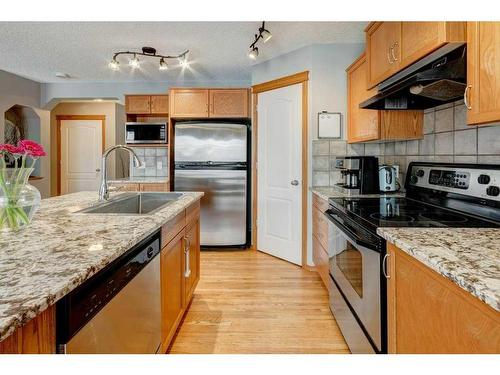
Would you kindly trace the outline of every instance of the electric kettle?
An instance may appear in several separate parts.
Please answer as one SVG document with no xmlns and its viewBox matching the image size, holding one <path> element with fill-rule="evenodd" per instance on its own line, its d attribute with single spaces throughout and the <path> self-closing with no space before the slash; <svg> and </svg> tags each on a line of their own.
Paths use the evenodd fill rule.
<svg viewBox="0 0 500 375">
<path fill-rule="evenodd" d="M 380 191 L 385 192 L 394 192 L 399 190 L 398 185 L 397 179 L 399 171 L 399 165 L 380 165 L 379 168 L 379 181 Z"/>
</svg>

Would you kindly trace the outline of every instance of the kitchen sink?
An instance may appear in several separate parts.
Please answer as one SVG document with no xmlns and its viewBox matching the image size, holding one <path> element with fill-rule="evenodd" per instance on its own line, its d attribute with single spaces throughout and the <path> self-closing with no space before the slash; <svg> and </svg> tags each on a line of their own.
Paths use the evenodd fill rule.
<svg viewBox="0 0 500 375">
<path fill-rule="evenodd" d="M 144 215 L 151 214 L 160 209 L 174 202 L 183 196 L 183 193 L 171 192 L 143 192 L 141 193 L 126 193 L 104 202 L 99 202 L 92 206 L 76 212 L 76 213 L 87 214 L 108 214 L 131 215 Z"/>
</svg>

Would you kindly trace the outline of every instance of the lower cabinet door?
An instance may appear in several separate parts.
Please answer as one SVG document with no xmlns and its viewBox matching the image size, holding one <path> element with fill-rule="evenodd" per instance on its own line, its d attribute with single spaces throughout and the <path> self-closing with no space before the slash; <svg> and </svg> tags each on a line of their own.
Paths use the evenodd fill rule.
<svg viewBox="0 0 500 375">
<path fill-rule="evenodd" d="M 184 263 L 186 266 L 184 275 L 185 277 L 185 301 L 186 305 L 189 304 L 200 277 L 200 259 L 199 218 L 195 218 L 197 219 L 187 224 L 186 231 L 186 238 L 185 259 Z"/>
<path fill-rule="evenodd" d="M 161 326 L 162 332 L 161 338 L 162 342 L 161 351 L 164 353 L 168 348 L 170 342 L 182 317 L 184 310 L 184 247 L 184 229 L 178 234 L 161 250 L 161 266 L 162 322 Z"/>
<path fill-rule="evenodd" d="M 143 183 L 139 186 L 141 186 L 141 191 L 160 192 L 165 192 L 169 191 L 169 187 L 168 183 Z"/>
</svg>

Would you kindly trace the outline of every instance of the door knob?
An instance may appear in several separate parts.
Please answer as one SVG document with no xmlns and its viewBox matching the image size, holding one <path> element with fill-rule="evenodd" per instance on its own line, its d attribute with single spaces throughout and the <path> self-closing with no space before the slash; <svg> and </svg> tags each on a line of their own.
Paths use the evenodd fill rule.
<svg viewBox="0 0 500 375">
<path fill-rule="evenodd" d="M 298 180 L 292 180 L 291 183 L 291 185 L 296 186 L 300 183 L 299 182 Z"/>
<path fill-rule="evenodd" d="M 99 168 L 98 168 L 94 171 L 99 172 L 102 170 Z"/>
</svg>

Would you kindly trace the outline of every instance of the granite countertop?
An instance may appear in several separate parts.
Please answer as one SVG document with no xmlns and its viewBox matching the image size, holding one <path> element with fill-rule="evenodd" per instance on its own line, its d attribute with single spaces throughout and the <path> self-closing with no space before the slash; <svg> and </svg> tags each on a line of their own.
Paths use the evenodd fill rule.
<svg viewBox="0 0 500 375">
<path fill-rule="evenodd" d="M 315 194 L 326 201 L 330 198 L 350 197 L 353 198 L 369 198 L 390 197 L 403 197 L 404 193 L 400 192 L 388 193 L 362 194 L 356 195 L 347 195 L 341 192 L 334 187 L 310 187 L 311 192 Z"/>
<path fill-rule="evenodd" d="M 109 180 L 108 183 L 111 184 L 117 184 L 138 183 L 146 184 L 149 183 L 168 183 L 170 178 L 166 177 L 128 177 L 126 178 L 122 178 Z"/>
<path fill-rule="evenodd" d="M 72 214 L 76 211 L 89 206 L 97 200 L 97 192 L 81 192 L 42 200 L 40 208 L 30 225 L 19 233 L 0 233 L 0 341 L 7 337 L 18 327 L 23 325 L 78 286 L 136 244 L 157 230 L 164 224 L 192 203 L 201 198 L 203 193 L 187 193 L 177 201 L 150 215 Z"/>
<path fill-rule="evenodd" d="M 440 274 L 449 279 L 496 310 L 500 312 L 500 229 L 490 228 L 378 228 L 377 233 L 388 241 Z"/>
</svg>

